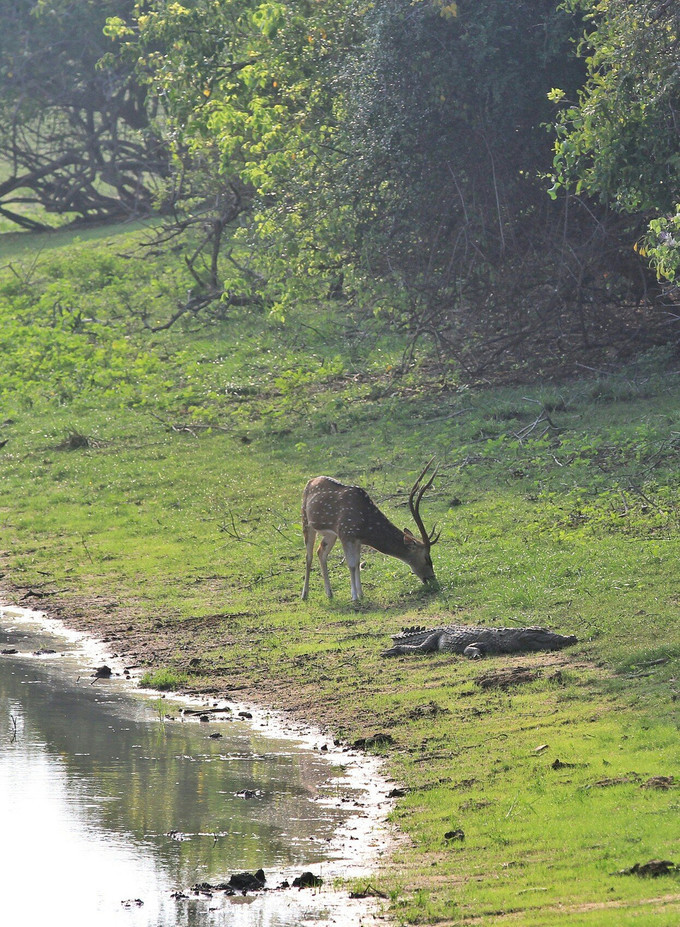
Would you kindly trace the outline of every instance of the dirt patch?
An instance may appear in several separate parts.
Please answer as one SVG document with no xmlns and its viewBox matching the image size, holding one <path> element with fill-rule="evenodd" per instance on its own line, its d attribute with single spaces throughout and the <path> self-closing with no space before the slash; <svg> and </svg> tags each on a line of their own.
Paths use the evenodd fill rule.
<svg viewBox="0 0 680 927">
<path fill-rule="evenodd" d="M 523 684 L 535 681 L 541 677 L 541 672 L 530 667 L 522 666 L 517 666 L 509 669 L 504 669 L 481 675 L 474 680 L 476 685 L 484 689 L 497 688 L 506 689 L 512 686 Z"/>
<path fill-rule="evenodd" d="M 442 707 L 432 700 L 428 704 L 417 706 L 408 712 L 408 716 L 410 720 L 434 719 L 443 714 L 448 714 L 450 710 Z"/>
<path fill-rule="evenodd" d="M 636 773 L 630 773 L 626 776 L 612 777 L 608 777 L 598 780 L 587 787 L 605 788 L 609 788 L 614 786 L 630 784 L 637 784 L 640 780 L 640 776 Z"/>
<path fill-rule="evenodd" d="M 615 910 L 639 912 L 641 919 L 644 914 L 650 913 L 650 909 L 671 910 L 680 903 L 680 894 L 670 894 L 653 898 L 634 901 L 593 902 L 579 905 L 552 907 L 545 907 L 541 909 L 548 916 L 553 915 L 563 920 L 570 915 L 586 914 L 592 911 L 604 911 Z M 492 915 L 494 923 L 503 921 L 521 923 L 527 912 L 524 908 L 519 908 L 485 914 L 449 921 L 438 921 L 438 927 L 463 927 L 463 925 L 485 924 Z"/>
<path fill-rule="evenodd" d="M 642 783 L 640 787 L 645 788 L 667 790 L 676 786 L 676 779 L 672 776 L 655 776 Z"/>
<path fill-rule="evenodd" d="M 680 867 L 676 866 L 674 862 L 668 860 L 654 859 L 643 864 L 637 863 L 627 869 L 621 870 L 619 874 L 624 875 L 635 875 L 647 878 L 657 878 L 661 876 L 676 874 L 680 871 Z"/>
<path fill-rule="evenodd" d="M 185 655 L 187 666 L 193 658 L 200 657 L 204 645 L 195 639 L 196 625 L 188 621 L 185 628 L 181 622 L 171 623 L 143 614 L 141 607 L 127 606 L 104 597 L 69 594 L 40 589 L 13 586 L 3 580 L 3 598 L 7 603 L 44 612 L 50 617 L 60 620 L 71 629 L 90 634 L 106 645 L 111 654 L 131 668 L 156 668 L 169 664 L 178 651 Z"/>
</svg>

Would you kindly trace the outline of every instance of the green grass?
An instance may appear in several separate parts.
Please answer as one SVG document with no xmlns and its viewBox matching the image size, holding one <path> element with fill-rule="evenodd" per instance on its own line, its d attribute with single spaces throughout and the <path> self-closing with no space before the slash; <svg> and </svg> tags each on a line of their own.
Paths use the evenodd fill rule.
<svg viewBox="0 0 680 927">
<path fill-rule="evenodd" d="M 144 688 L 154 689 L 160 691 L 174 691 L 179 690 L 186 686 L 188 682 L 188 675 L 181 673 L 177 673 L 167 668 L 163 668 L 153 672 L 148 672 L 143 674 L 139 680 L 139 685 Z M 164 704 L 161 701 L 161 705 L 159 712 Z"/>
<path fill-rule="evenodd" d="M 104 625 L 126 651 L 145 640 L 148 679 L 212 692 L 244 687 L 275 705 L 291 708 L 348 740 L 385 730 L 395 745 L 381 748 L 389 773 L 408 788 L 392 816 L 409 837 L 372 881 L 390 894 L 387 910 L 396 923 L 490 923 L 609 925 L 678 923 L 680 886 L 677 874 L 646 880 L 619 872 L 655 857 L 680 861 L 678 791 L 642 787 L 652 776 L 678 776 L 680 378 L 667 352 L 655 351 L 610 377 L 492 389 L 464 384 L 452 370 L 434 373 L 424 364 L 395 379 L 404 346 L 400 338 L 343 307 L 299 307 L 283 327 L 264 315 L 239 312 L 209 325 L 190 320 L 155 335 L 149 327 L 169 317 L 188 282 L 167 257 L 135 260 L 139 233 L 123 231 L 100 241 L 57 247 L 34 262 L 29 254 L 0 275 L 0 462 L 1 580 L 19 591 L 39 591 L 79 625 Z M 299 505 L 304 482 L 320 472 L 365 486 L 391 519 L 408 526 L 407 491 L 414 477 L 433 453 L 441 466 L 435 486 L 423 502 L 424 517 L 443 531 L 433 555 L 441 589 L 432 594 L 400 563 L 366 550 L 361 607 L 350 606 L 348 572 L 337 554 L 331 560 L 334 601 L 326 601 L 316 568 L 308 603 L 299 602 L 303 568 Z M 579 636 L 579 644 L 564 654 L 469 662 L 451 655 L 383 661 L 379 653 L 402 625 L 445 622 L 543 625 Z M 507 690 L 482 690 L 475 679 L 508 663 L 534 666 L 537 681 Z M 464 841 L 446 840 L 443 834 L 461 828 Z"/>
</svg>

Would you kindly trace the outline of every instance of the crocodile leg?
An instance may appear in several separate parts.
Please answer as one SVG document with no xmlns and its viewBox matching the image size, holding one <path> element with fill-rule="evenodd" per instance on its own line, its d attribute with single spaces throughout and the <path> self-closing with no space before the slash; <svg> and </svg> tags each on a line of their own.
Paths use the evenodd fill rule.
<svg viewBox="0 0 680 927">
<path fill-rule="evenodd" d="M 416 644 L 398 644 L 386 651 L 382 652 L 382 657 L 388 657 L 408 654 L 413 653 L 433 653 L 440 650 L 442 635 L 441 630 L 436 630 L 426 636 L 423 640 Z"/>
</svg>

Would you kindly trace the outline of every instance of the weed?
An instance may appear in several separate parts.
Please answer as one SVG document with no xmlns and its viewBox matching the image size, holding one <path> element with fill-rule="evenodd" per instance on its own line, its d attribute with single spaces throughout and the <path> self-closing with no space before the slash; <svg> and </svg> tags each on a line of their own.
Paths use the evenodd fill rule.
<svg viewBox="0 0 680 927">
<path fill-rule="evenodd" d="M 166 668 L 162 668 L 153 672 L 146 672 L 140 679 L 139 684 L 141 688 L 147 688 L 162 691 L 175 691 L 181 689 L 186 686 L 188 679 L 187 673 L 178 673 Z M 156 708 L 162 721 L 164 715 L 164 706 L 161 700 L 156 703 Z"/>
</svg>

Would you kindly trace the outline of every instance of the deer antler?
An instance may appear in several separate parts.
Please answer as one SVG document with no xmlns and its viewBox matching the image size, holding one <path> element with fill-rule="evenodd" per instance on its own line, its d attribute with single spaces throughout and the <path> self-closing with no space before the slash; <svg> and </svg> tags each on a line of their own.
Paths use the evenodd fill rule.
<svg viewBox="0 0 680 927">
<path fill-rule="evenodd" d="M 438 472 L 438 466 L 434 468 L 432 474 L 427 482 L 423 486 L 419 485 L 432 464 L 435 458 L 433 456 L 428 462 L 412 487 L 409 497 L 409 507 L 413 518 L 420 531 L 424 545 L 428 548 L 435 544 L 439 539 L 441 532 L 436 532 L 436 525 L 428 535 L 419 512 L 420 503 L 424 494 L 432 484 Z"/>
</svg>

